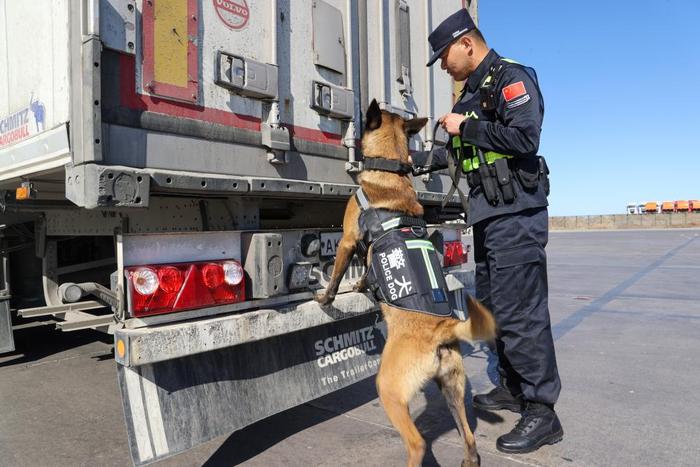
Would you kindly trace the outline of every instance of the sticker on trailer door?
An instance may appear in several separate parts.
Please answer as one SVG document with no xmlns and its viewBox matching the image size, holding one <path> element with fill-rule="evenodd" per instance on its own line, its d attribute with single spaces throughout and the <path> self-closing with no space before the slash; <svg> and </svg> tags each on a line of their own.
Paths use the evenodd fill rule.
<svg viewBox="0 0 700 467">
<path fill-rule="evenodd" d="M 247 24 L 250 14 L 250 10 L 245 0 L 213 0 L 214 7 L 219 17 L 225 25 L 232 29 L 237 30 L 244 28 Z"/>
<path fill-rule="evenodd" d="M 43 131 L 45 124 L 45 106 L 41 101 L 35 100 L 32 96 L 28 105 L 20 110 L 9 115 L 0 118 L 0 148 L 27 138 Z"/>
</svg>

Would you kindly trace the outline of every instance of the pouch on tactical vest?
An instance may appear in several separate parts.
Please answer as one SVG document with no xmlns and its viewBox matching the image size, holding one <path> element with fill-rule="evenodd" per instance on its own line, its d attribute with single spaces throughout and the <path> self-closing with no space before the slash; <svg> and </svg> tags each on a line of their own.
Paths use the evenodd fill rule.
<svg viewBox="0 0 700 467">
<path fill-rule="evenodd" d="M 535 157 L 522 157 L 516 159 L 516 174 L 521 184 L 525 190 L 531 192 L 537 190 L 540 180 L 542 180 L 545 193 L 548 197 L 549 193 L 549 170 L 543 156 L 537 156 Z"/>
<path fill-rule="evenodd" d="M 426 237 L 425 229 L 405 227 L 387 232 L 372 243 L 372 256 L 368 272 L 368 279 L 378 300 L 403 309 L 421 312 L 442 317 L 451 317 L 455 306 L 452 298 L 449 294 L 438 256 L 433 245 Z"/>
</svg>

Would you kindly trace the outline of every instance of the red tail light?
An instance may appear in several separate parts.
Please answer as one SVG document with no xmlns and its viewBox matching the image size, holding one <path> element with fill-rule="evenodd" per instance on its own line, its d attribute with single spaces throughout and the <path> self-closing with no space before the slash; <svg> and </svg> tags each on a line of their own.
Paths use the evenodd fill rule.
<svg viewBox="0 0 700 467">
<path fill-rule="evenodd" d="M 221 265 L 214 263 L 208 263 L 203 266 L 201 270 L 204 283 L 209 289 L 215 289 L 219 287 L 223 282 L 223 268 Z"/>
<path fill-rule="evenodd" d="M 186 263 L 167 265 L 151 265 L 126 268 L 125 273 L 129 289 L 132 315 L 137 317 L 181 311 L 245 301 L 245 281 L 242 267 L 237 261 L 227 260 L 226 261 Z"/>
<path fill-rule="evenodd" d="M 466 263 L 468 259 L 468 257 L 464 250 L 464 246 L 460 240 L 455 241 L 449 241 L 444 243 L 444 251 L 443 266 L 446 267 L 450 266 L 454 266 Z"/>
<path fill-rule="evenodd" d="M 157 274 L 159 282 L 159 286 L 165 293 L 173 293 L 179 291 L 184 280 L 183 273 L 178 268 L 171 266 L 166 266 L 160 268 Z"/>
</svg>

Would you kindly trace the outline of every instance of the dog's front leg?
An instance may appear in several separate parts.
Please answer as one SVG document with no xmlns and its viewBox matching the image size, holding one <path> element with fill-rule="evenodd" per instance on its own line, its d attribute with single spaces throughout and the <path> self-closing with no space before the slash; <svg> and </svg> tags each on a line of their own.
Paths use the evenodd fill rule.
<svg viewBox="0 0 700 467">
<path fill-rule="evenodd" d="M 316 301 L 322 305 L 327 305 L 333 302 L 342 279 L 349 265 L 355 251 L 358 242 L 361 238 L 361 234 L 359 230 L 358 220 L 360 211 L 354 196 L 349 199 L 346 209 L 343 224 L 343 235 L 339 243 L 333 270 L 325 294 L 315 297 Z"/>
</svg>

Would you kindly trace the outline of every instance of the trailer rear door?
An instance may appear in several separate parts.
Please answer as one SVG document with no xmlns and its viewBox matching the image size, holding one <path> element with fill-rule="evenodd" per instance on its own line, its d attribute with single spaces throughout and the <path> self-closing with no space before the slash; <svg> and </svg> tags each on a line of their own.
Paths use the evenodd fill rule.
<svg viewBox="0 0 700 467">
<path fill-rule="evenodd" d="M 0 0 L 0 53 L 3 58 L 0 62 L 0 152 L 0 181 L 6 180 L 28 174 L 48 171 L 62 166 L 70 161 L 67 124 L 70 110 L 69 85 L 69 8 L 68 0 L 24 2 Z"/>
</svg>

